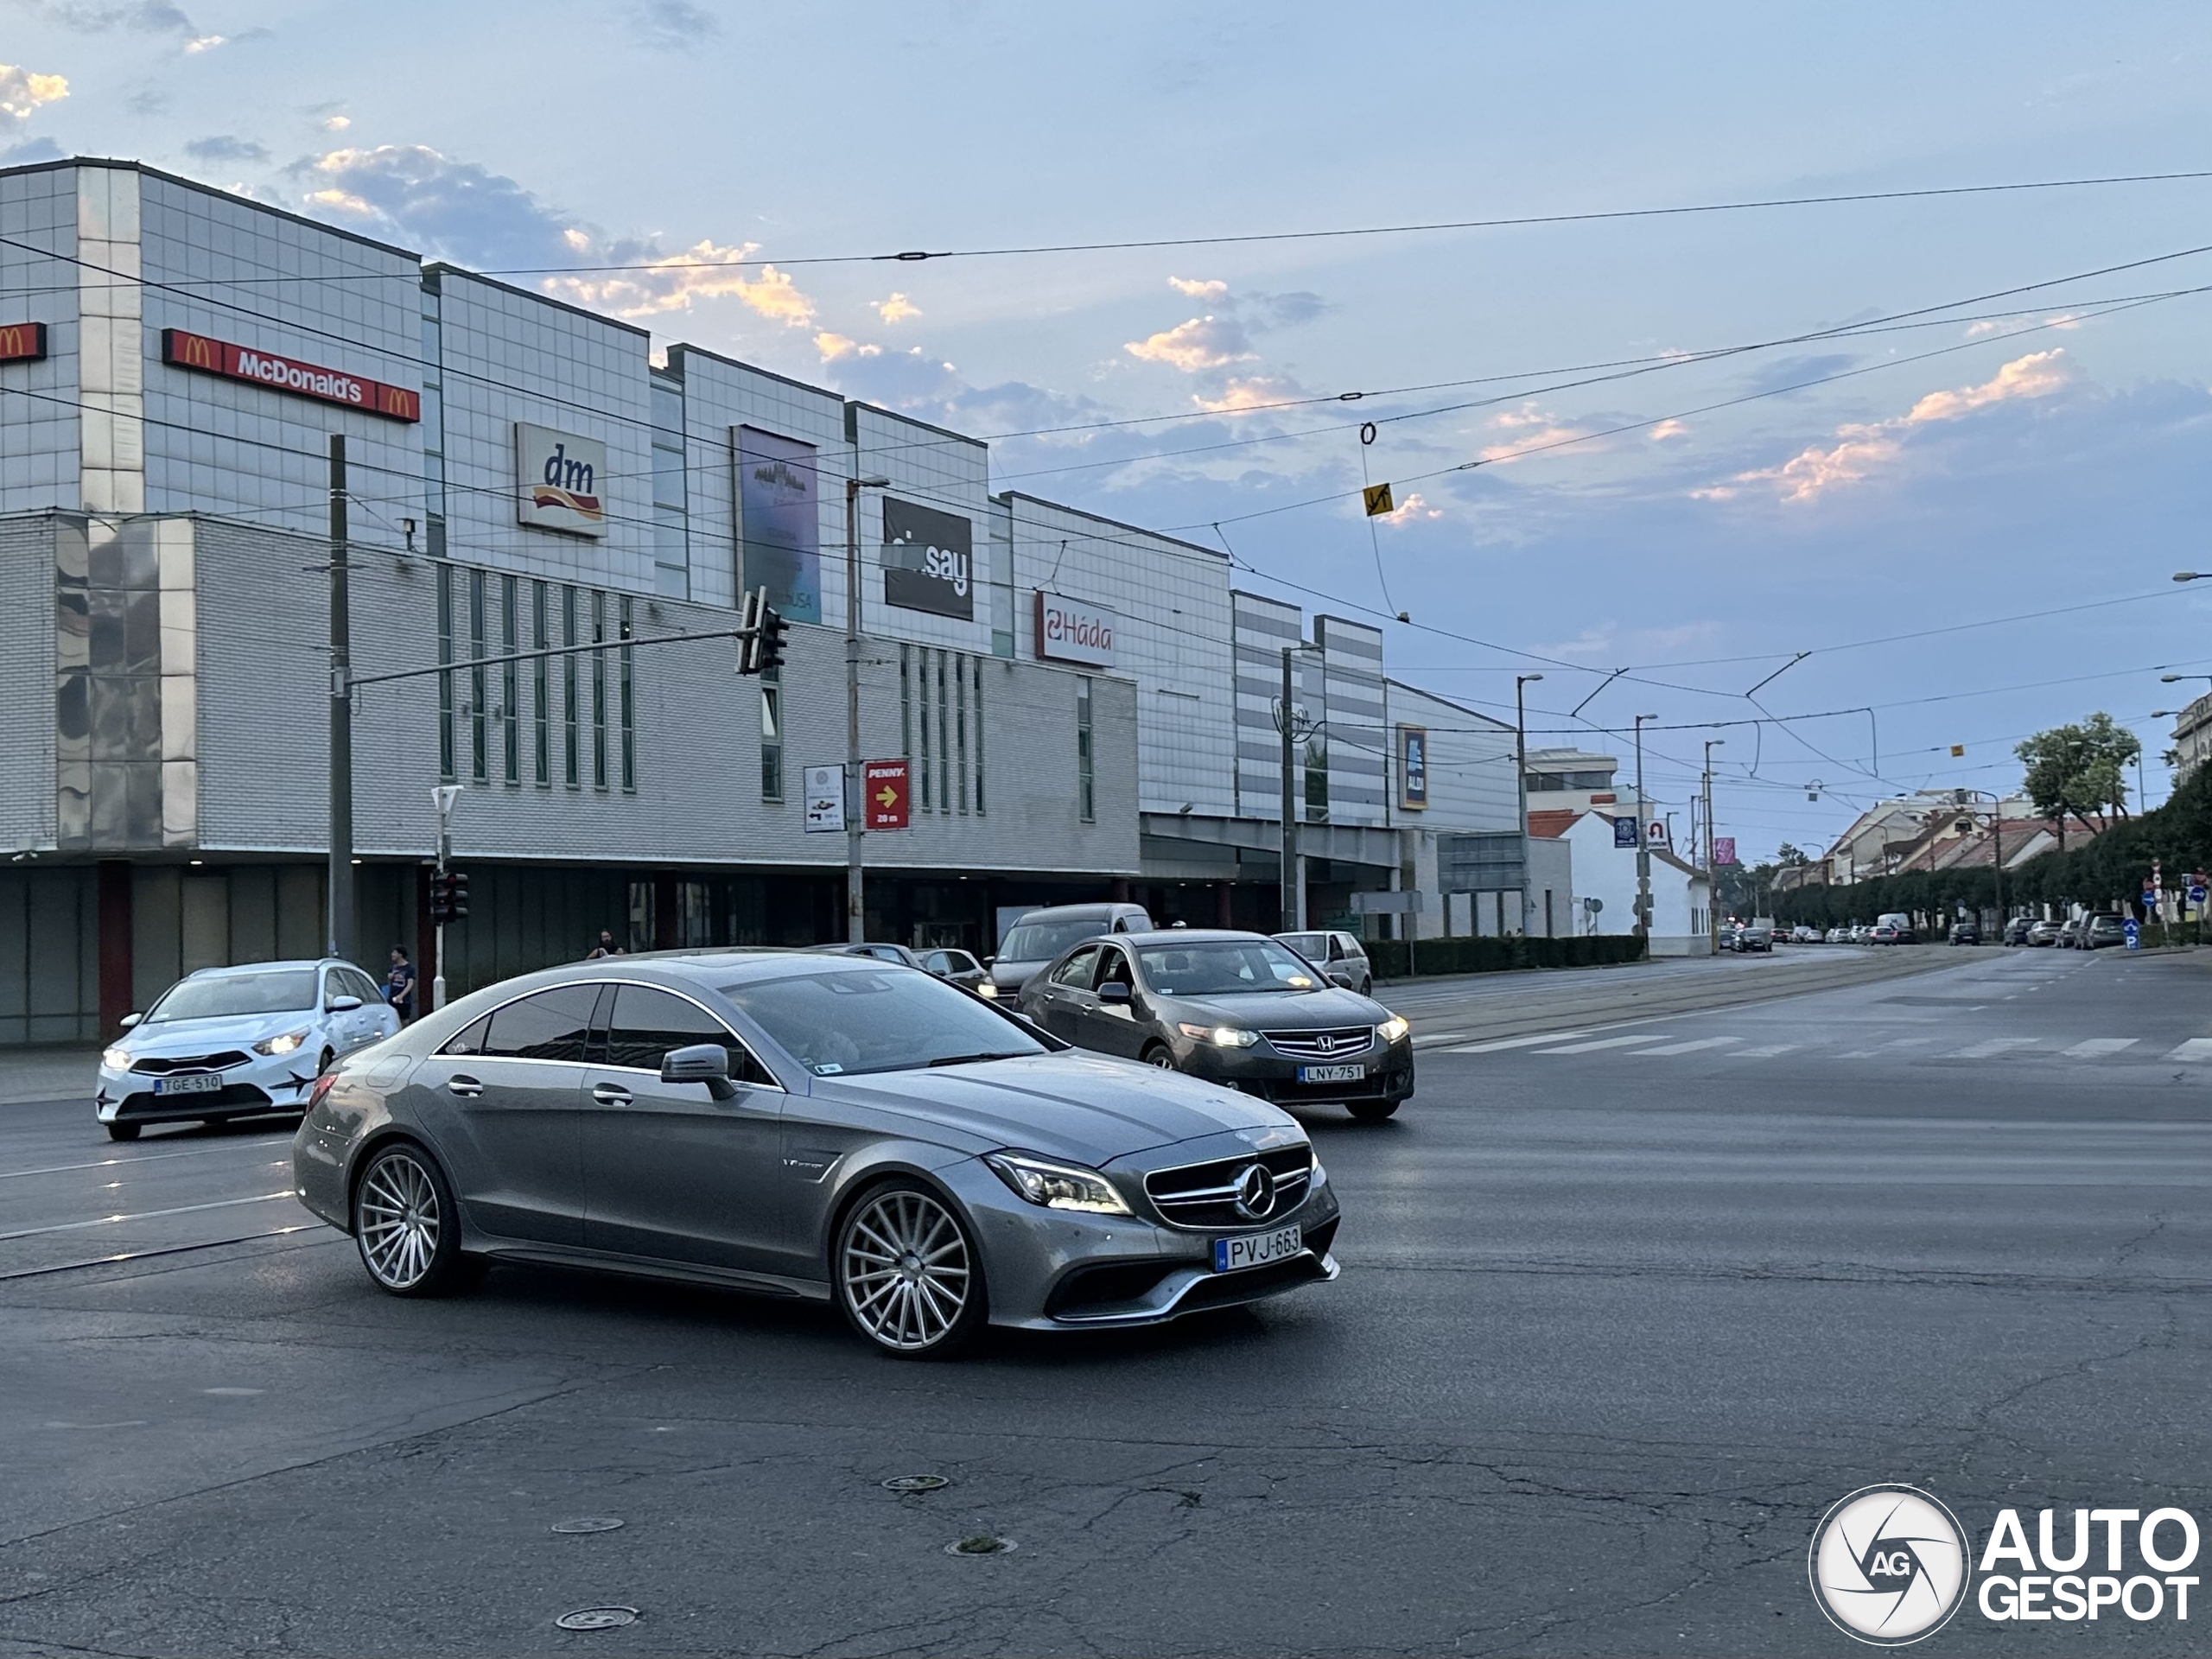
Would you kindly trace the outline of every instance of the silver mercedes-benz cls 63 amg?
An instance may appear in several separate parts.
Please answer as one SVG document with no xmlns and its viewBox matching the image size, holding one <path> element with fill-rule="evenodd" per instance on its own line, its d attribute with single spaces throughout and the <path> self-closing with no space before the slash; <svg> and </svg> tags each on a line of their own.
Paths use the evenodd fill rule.
<svg viewBox="0 0 2212 1659">
<path fill-rule="evenodd" d="M 476 993 L 346 1058 L 316 1081 L 293 1148 L 298 1196 L 314 1213 L 352 1235 L 372 1281 L 394 1295 L 434 1294 L 486 1259 L 600 1268 L 836 1303 L 854 1328 L 885 1352 L 913 1357 L 951 1353 L 988 1325 L 1056 1330 L 1147 1325 L 1334 1278 L 1338 1205 L 1304 1131 L 1285 1111 L 1211 1084 L 1071 1047 L 1024 1020 L 924 972 L 863 958 L 728 950 L 607 959 L 531 974 Z"/>
</svg>

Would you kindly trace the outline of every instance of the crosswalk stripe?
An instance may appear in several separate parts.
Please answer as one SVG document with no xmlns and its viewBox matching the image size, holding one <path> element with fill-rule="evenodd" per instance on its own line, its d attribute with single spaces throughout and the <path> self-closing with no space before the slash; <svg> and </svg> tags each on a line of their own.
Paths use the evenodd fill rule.
<svg viewBox="0 0 2212 1659">
<path fill-rule="evenodd" d="M 2031 1037 L 2022 1038 L 2010 1037 L 1985 1039 L 1955 1052 L 1950 1058 L 1966 1059 L 1993 1058 L 2011 1051 L 2036 1046 L 2042 1039 Z"/>
<path fill-rule="evenodd" d="M 2133 1046 L 2140 1039 L 2132 1038 L 2098 1038 L 2081 1041 L 2061 1052 L 2064 1056 L 2075 1058 L 2094 1058 L 2120 1052 Z"/>
<path fill-rule="evenodd" d="M 1775 1044 L 1732 1051 L 1727 1058 L 1770 1058 L 1790 1052 L 1802 1046 L 1795 1044 Z"/>
<path fill-rule="evenodd" d="M 1740 1042 L 1741 1039 L 1732 1037 L 1716 1037 L 1677 1043 L 1642 1051 L 1638 1058 L 1677 1055 L 1725 1046 Z"/>
<path fill-rule="evenodd" d="M 2212 1061 L 2212 1038 L 2199 1037 L 2188 1039 L 2171 1051 L 2166 1058 L 2171 1060 L 2189 1061 Z"/>
<path fill-rule="evenodd" d="M 1412 1040 L 1412 1045 L 1416 1050 L 1440 1046 L 1462 1040 L 1467 1034 L 1462 1031 L 1418 1034 Z"/>
<path fill-rule="evenodd" d="M 1599 1039 L 1589 1041 L 1571 1044 L 1566 1046 L 1540 1049 L 1535 1052 L 1544 1055 L 1573 1054 L 1662 1041 L 1670 1033 L 1651 1033 Z"/>
<path fill-rule="evenodd" d="M 1453 1047 L 1445 1052 L 1458 1054 L 1478 1054 L 1559 1041 L 1586 1035 L 1586 1030 L 1568 1030 L 1488 1041 Z"/>
</svg>

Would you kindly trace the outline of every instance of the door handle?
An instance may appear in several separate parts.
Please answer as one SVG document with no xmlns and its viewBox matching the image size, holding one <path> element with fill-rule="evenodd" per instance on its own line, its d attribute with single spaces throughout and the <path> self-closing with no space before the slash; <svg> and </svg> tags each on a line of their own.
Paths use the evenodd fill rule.
<svg viewBox="0 0 2212 1659">
<path fill-rule="evenodd" d="M 630 1090 L 618 1084 L 608 1083 L 602 1083 L 594 1086 L 592 1092 L 595 1101 L 603 1105 L 626 1105 L 632 1103 L 633 1097 Z"/>
<path fill-rule="evenodd" d="M 454 1074 L 447 1080 L 446 1087 L 450 1093 L 461 1097 L 473 1097 L 482 1095 L 484 1086 L 480 1080 L 464 1074 Z"/>
</svg>

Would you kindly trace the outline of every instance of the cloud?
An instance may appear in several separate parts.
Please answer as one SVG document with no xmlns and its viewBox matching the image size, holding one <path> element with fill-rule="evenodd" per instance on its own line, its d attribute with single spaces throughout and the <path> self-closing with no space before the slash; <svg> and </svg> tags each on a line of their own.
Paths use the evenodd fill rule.
<svg viewBox="0 0 2212 1659">
<path fill-rule="evenodd" d="M 213 162 L 238 161 L 267 162 L 270 154 L 263 144 L 229 135 L 218 135 L 189 141 L 184 146 L 185 152 L 199 160 Z"/>
<path fill-rule="evenodd" d="M 657 49 L 677 50 L 696 46 L 721 34 L 720 19 L 687 0 L 645 0 L 630 8 L 629 14 L 633 35 L 643 44 Z"/>
<path fill-rule="evenodd" d="M 228 37 L 219 35 L 207 35 L 188 39 L 183 43 L 182 50 L 187 55 L 196 55 L 224 44 Z"/>
<path fill-rule="evenodd" d="M 1811 445 L 1780 466 L 1738 474 L 1730 482 L 1691 491 L 1694 499 L 1726 501 L 1738 493 L 1742 485 L 1758 482 L 1777 484 L 1783 502 L 1800 505 L 1809 503 L 1833 488 L 1859 483 L 1895 466 L 1905 454 L 1905 440 L 1916 428 L 1954 421 L 2005 403 L 2048 397 L 2072 382 L 2072 368 L 2062 348 L 2053 348 L 2008 361 L 1980 385 L 1931 392 L 1919 398 L 1905 414 L 1878 422 L 1849 423 L 1837 429 L 1834 443 Z"/>
<path fill-rule="evenodd" d="M 877 304 L 875 308 L 883 322 L 887 325 L 898 323 L 907 319 L 923 315 L 921 308 L 914 304 L 902 292 L 893 292 L 889 298 Z"/>
<path fill-rule="evenodd" d="M 1831 378 L 1853 366 L 1859 360 L 1852 355 L 1831 354 L 1789 358 L 1764 365 L 1743 376 L 1740 384 L 1746 391 L 1758 394 L 1781 393 L 1802 386 L 1808 391 L 1811 388 L 1806 383 Z"/>
<path fill-rule="evenodd" d="M 340 149 L 296 164 L 293 171 L 313 187 L 306 194 L 307 203 L 394 240 L 467 265 L 497 268 L 563 266 L 579 264 L 576 249 L 564 237 L 570 222 L 512 180 L 420 145 L 387 145 L 369 149 Z"/>
<path fill-rule="evenodd" d="M 164 112 L 169 106 L 171 100 L 168 92 L 157 87 L 145 87 L 130 94 L 125 100 L 126 106 L 132 113 L 142 116 L 151 116 Z"/>
<path fill-rule="evenodd" d="M 1649 440 L 1662 442 L 1687 434 L 1689 429 L 1687 424 L 1679 419 L 1669 418 L 1661 422 L 1650 429 L 1648 435 Z"/>
<path fill-rule="evenodd" d="M 763 318 L 789 327 L 810 327 L 816 317 L 816 302 L 798 289 L 790 274 L 763 264 L 754 274 L 751 263 L 759 245 L 751 242 L 726 247 L 704 239 L 677 253 L 662 253 L 648 241 L 620 240 L 577 249 L 589 253 L 588 264 L 629 266 L 622 270 L 570 276 L 547 276 L 543 286 L 578 303 L 604 308 L 630 319 L 690 310 L 696 301 L 733 296 Z"/>
<path fill-rule="evenodd" d="M 68 83 L 63 76 L 31 72 L 17 66 L 0 64 L 0 121 L 21 125 L 41 106 L 65 99 L 68 94 Z"/>
<path fill-rule="evenodd" d="M 880 355 L 883 348 L 880 345 L 859 342 L 848 336 L 830 331 L 822 331 L 814 335 L 813 342 L 824 363 L 849 356 L 869 357 Z"/>
<path fill-rule="evenodd" d="M 1478 458 L 1486 462 L 1505 460 L 1524 454 L 1546 448 L 1584 435 L 1584 429 L 1546 411 L 1531 400 L 1516 410 L 1500 412 L 1491 417 L 1491 424 L 1510 434 L 1507 441 L 1484 447 L 1478 450 Z"/>
<path fill-rule="evenodd" d="M 98 5 L 64 0 L 38 6 L 40 13 L 60 26 L 80 33 L 100 33 L 115 30 L 149 35 L 166 35 L 176 37 L 185 54 L 200 54 L 232 41 L 242 41 L 266 35 L 268 29 L 255 27 L 232 37 L 203 30 L 184 10 L 165 0 L 137 0 L 134 4 Z"/>
<path fill-rule="evenodd" d="M 1419 492 L 1409 492 L 1403 501 L 1390 512 L 1376 516 L 1380 521 L 1395 525 L 1425 520 L 1431 521 L 1443 518 L 1446 515 L 1444 509 L 1433 506 Z"/>
<path fill-rule="evenodd" d="M 35 164 L 63 159 L 64 152 L 49 137 L 42 137 L 0 149 L 0 166 L 10 167 Z"/>
<path fill-rule="evenodd" d="M 348 130 L 352 124 L 351 118 L 341 114 L 334 114 L 325 118 L 320 124 L 325 131 L 338 132 Z"/>
<path fill-rule="evenodd" d="M 1307 390 L 1293 379 L 1282 377 L 1255 376 L 1229 378 L 1217 397 L 1193 394 L 1192 402 L 1198 409 L 1215 413 L 1230 413 L 1271 406 L 1308 397 Z"/>
<path fill-rule="evenodd" d="M 1322 296 L 1305 289 L 1275 294 L 1257 292 L 1244 302 L 1250 315 L 1248 319 L 1255 328 L 1294 327 L 1321 315 L 1331 308 L 1330 304 Z"/>
<path fill-rule="evenodd" d="M 1190 319 L 1174 327 L 1124 345 L 1124 350 L 1140 359 L 1162 363 L 1187 374 L 1220 368 L 1236 362 L 1251 360 L 1255 356 L 1243 326 L 1233 317 L 1207 316 Z"/>
<path fill-rule="evenodd" d="M 1229 293 L 1229 283 L 1220 279 L 1187 279 L 1171 276 L 1167 280 L 1171 288 L 1190 298 L 1203 300 L 1221 300 Z"/>
</svg>

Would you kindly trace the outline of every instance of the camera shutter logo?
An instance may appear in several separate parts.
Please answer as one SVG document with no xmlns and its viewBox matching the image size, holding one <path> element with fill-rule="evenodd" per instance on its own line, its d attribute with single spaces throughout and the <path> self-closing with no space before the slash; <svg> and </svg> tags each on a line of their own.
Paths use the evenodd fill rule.
<svg viewBox="0 0 2212 1659">
<path fill-rule="evenodd" d="M 1815 1598 L 1827 1617 L 1848 1636 L 1872 1645 L 1891 1647 L 1916 1643 L 1941 1628 L 1963 1603 L 1968 1586 L 1969 1542 L 1957 1521 L 1938 1500 L 1910 1485 L 1885 1484 L 1856 1491 L 1831 1508 L 1815 1531 L 1808 1554 L 1808 1572 Z"/>
</svg>

